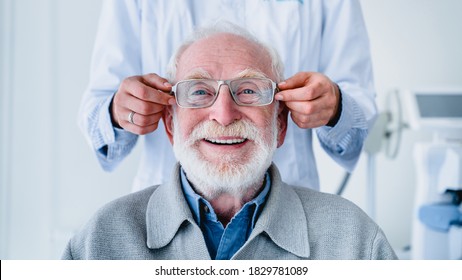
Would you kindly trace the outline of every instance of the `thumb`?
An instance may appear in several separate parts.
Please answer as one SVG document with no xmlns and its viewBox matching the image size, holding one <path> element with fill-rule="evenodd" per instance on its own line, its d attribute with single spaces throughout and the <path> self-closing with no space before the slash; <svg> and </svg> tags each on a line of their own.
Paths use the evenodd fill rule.
<svg viewBox="0 0 462 280">
<path fill-rule="evenodd" d="M 309 81 L 310 77 L 312 76 L 312 72 L 298 72 L 293 76 L 278 84 L 278 86 L 280 90 L 284 90 L 293 89 L 305 86 Z"/>
</svg>

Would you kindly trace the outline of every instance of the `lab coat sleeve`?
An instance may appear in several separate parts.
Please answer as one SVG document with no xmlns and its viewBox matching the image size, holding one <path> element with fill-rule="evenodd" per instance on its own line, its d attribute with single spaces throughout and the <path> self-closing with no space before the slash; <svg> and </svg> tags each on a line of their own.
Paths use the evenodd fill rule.
<svg viewBox="0 0 462 280">
<path fill-rule="evenodd" d="M 316 129 L 317 135 L 323 148 L 334 160 L 348 171 L 352 172 L 358 160 L 369 129 L 373 125 L 377 112 L 375 101 L 375 94 L 368 36 L 359 2 L 355 0 L 336 0 L 332 1 L 323 1 L 324 19 L 322 41 L 322 51 L 320 65 L 320 72 L 324 73 L 339 86 L 342 96 L 342 107 L 341 116 L 337 124 L 333 127 L 324 126 Z"/>
<path fill-rule="evenodd" d="M 141 70 L 140 53 L 140 13 L 137 1 L 129 0 L 120 1 L 104 0 L 102 4 L 102 9 L 91 62 L 89 84 L 83 96 L 78 113 L 78 124 L 95 153 L 103 169 L 107 171 L 113 170 L 130 152 L 136 143 L 138 136 L 122 129 L 118 129 L 113 127 L 109 110 L 112 99 L 122 80 L 127 77 L 140 74 Z"/>
</svg>

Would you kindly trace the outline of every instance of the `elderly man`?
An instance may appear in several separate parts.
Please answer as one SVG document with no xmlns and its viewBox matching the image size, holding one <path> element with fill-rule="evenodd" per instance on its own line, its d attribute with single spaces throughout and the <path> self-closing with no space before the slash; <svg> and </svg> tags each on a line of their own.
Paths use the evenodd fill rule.
<svg viewBox="0 0 462 280">
<path fill-rule="evenodd" d="M 199 31 L 179 49 L 171 64 L 170 71 L 176 103 L 167 109 L 162 117 L 178 163 L 173 171 L 170 183 L 153 187 L 121 198 L 103 207 L 85 227 L 70 240 L 63 257 L 67 259 L 392 259 L 396 257 L 380 228 L 356 206 L 340 197 L 284 184 L 275 165 L 271 164 L 274 151 L 283 144 L 287 125 L 287 110 L 284 104 L 273 100 L 277 89 L 276 82 L 282 81 L 282 66 L 277 54 L 244 31 L 228 23 L 223 23 Z"/>
</svg>

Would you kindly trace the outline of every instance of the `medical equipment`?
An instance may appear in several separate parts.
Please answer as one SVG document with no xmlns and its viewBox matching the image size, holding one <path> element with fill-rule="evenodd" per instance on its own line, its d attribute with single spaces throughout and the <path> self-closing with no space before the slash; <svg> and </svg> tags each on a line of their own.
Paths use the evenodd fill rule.
<svg viewBox="0 0 462 280">
<path fill-rule="evenodd" d="M 387 93 L 386 97 L 385 110 L 379 113 L 373 127 L 372 128 L 369 133 L 364 146 L 364 150 L 367 155 L 367 191 L 366 195 L 367 199 L 366 211 L 371 218 L 375 220 L 376 216 L 375 212 L 376 198 L 376 178 L 375 174 L 376 168 L 376 156 L 379 152 L 383 151 L 388 159 L 394 159 L 398 154 L 400 145 L 402 132 L 407 126 L 403 121 L 401 101 L 398 90 L 392 90 Z"/>
<path fill-rule="evenodd" d="M 420 142 L 415 144 L 414 151 L 416 185 L 412 226 L 411 259 L 462 259 L 462 107 L 462 90 L 409 91 L 391 90 L 386 97 L 385 110 L 379 114 L 374 126 L 370 132 L 364 148 L 368 156 L 368 176 L 367 203 L 366 211 L 374 220 L 375 216 L 375 155 L 383 150 L 387 158 L 394 159 L 398 153 L 403 129 L 410 128 L 416 131 L 425 131 L 433 134 L 433 140 L 429 142 Z M 408 123 L 403 121 L 403 112 L 407 113 Z"/>
<path fill-rule="evenodd" d="M 408 111 L 411 128 L 417 130 L 429 131 L 434 135 L 431 143 L 415 143 L 414 154 L 416 173 L 416 194 L 414 204 L 414 218 L 412 226 L 412 233 L 411 258 L 416 259 L 462 259 L 462 119 L 462 90 L 448 90 L 430 91 L 406 91 L 403 95 Z"/>
</svg>

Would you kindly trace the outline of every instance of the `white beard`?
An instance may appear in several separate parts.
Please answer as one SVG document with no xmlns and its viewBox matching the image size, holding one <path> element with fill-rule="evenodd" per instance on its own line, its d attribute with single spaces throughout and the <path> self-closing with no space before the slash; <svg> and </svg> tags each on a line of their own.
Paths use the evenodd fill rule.
<svg viewBox="0 0 462 280">
<path fill-rule="evenodd" d="M 276 109 L 273 118 L 265 125 L 271 129 L 267 136 L 249 121 L 237 121 L 226 127 L 221 126 L 214 121 L 205 121 L 195 127 L 188 139 L 183 139 L 175 113 L 173 117 L 174 133 L 174 141 L 173 148 L 176 158 L 180 163 L 187 176 L 188 180 L 192 183 L 196 191 L 206 198 L 210 200 L 215 198 L 222 194 L 229 194 L 236 198 L 242 198 L 251 191 L 257 191 L 262 185 L 265 173 L 271 164 L 274 153 L 277 147 L 277 136 L 278 132 L 277 123 L 277 111 Z M 216 155 L 221 159 L 219 163 L 209 161 L 198 151 L 198 143 L 205 138 L 212 138 L 220 136 L 232 136 L 245 138 L 254 142 L 255 146 L 254 150 L 243 158 L 228 154 Z"/>
</svg>

